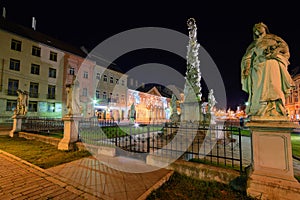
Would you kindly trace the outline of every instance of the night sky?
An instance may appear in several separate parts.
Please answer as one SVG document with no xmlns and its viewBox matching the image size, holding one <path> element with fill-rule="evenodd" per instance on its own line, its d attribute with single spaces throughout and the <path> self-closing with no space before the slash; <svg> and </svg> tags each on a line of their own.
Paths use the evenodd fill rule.
<svg viewBox="0 0 300 200">
<path fill-rule="evenodd" d="M 270 32 L 283 38 L 289 46 L 291 53 L 289 71 L 300 65 L 300 27 L 299 12 L 296 6 L 287 1 L 279 3 L 265 2 L 267 3 L 245 1 L 241 4 L 219 3 L 211 1 L 204 3 L 200 1 L 196 4 L 191 1 L 183 1 L 179 3 L 163 1 L 139 1 L 135 3 L 111 1 L 107 2 L 99 1 L 83 1 L 68 3 L 56 0 L 46 1 L 31 1 L 1 0 L 0 6 L 6 8 L 6 19 L 31 28 L 32 17 L 36 17 L 36 30 L 79 47 L 83 46 L 90 51 L 101 42 L 114 35 L 127 30 L 143 27 L 161 27 L 171 29 L 188 35 L 186 22 L 190 17 L 195 18 L 198 29 L 198 42 L 209 54 L 217 66 L 225 83 L 228 108 L 233 109 L 247 101 L 247 94 L 241 90 L 240 77 L 240 61 L 247 47 L 252 40 L 252 28 L 255 23 L 264 22 L 269 28 Z M 130 52 L 113 61 L 124 72 L 136 66 L 148 63 L 161 63 L 169 66 L 185 74 L 186 60 L 169 52 L 157 50 L 144 50 Z M 200 61 L 200 72 L 201 70 L 201 59 Z M 186 45 L 181 48 L 186 49 Z"/>
</svg>

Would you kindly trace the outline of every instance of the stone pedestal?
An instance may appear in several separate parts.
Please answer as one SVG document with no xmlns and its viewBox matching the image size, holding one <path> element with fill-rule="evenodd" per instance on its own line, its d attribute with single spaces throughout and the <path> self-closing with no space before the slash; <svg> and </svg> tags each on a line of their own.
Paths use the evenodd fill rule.
<svg viewBox="0 0 300 200">
<path fill-rule="evenodd" d="M 22 121 L 25 117 L 24 115 L 15 115 L 12 117 L 13 121 L 13 127 L 11 131 L 9 132 L 9 136 L 12 137 L 16 137 L 18 136 L 18 132 L 20 132 L 21 131 Z"/>
<path fill-rule="evenodd" d="M 289 121 L 271 120 L 268 119 L 264 120 L 252 120 L 245 125 L 250 128 L 251 132 L 252 154 L 252 161 L 247 182 L 247 194 L 258 199 L 281 199 L 300 199 L 300 185 L 294 177 L 291 141 L 290 133 L 297 125 Z"/>
<path fill-rule="evenodd" d="M 58 149 L 61 150 L 70 150 L 74 149 L 75 145 L 75 144 L 78 140 L 78 123 L 81 118 L 80 116 L 68 115 L 62 118 L 62 119 L 64 122 L 64 136 L 61 140 L 58 145 Z"/>
<path fill-rule="evenodd" d="M 183 122 L 188 122 L 201 121 L 203 117 L 201 117 L 200 112 L 200 110 L 201 106 L 199 102 L 185 102 L 181 104 L 181 114 L 180 121 Z"/>
</svg>

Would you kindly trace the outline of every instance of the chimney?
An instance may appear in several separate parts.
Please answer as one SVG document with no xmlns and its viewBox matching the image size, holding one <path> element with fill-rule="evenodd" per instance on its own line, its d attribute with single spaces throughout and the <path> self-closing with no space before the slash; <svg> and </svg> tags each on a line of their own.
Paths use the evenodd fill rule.
<svg viewBox="0 0 300 200">
<path fill-rule="evenodd" d="M 3 8 L 2 17 L 5 18 L 6 18 L 6 10 L 4 6 Z"/>
<path fill-rule="evenodd" d="M 36 21 L 35 17 L 32 17 L 32 27 L 35 31 L 36 29 Z"/>
</svg>

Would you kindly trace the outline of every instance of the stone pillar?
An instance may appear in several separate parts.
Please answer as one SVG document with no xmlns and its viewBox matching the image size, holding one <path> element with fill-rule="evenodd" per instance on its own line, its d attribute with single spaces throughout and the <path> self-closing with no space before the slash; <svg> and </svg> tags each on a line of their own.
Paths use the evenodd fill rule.
<svg viewBox="0 0 300 200">
<path fill-rule="evenodd" d="M 71 150 L 75 148 L 75 144 L 78 140 L 78 123 L 81 118 L 80 116 L 68 115 L 62 118 L 62 119 L 64 122 L 64 136 L 61 140 L 58 145 L 58 149 L 61 150 Z"/>
<path fill-rule="evenodd" d="M 247 182 L 247 195 L 261 199 L 273 199 L 271 200 L 280 199 L 300 199 L 300 185 L 294 177 L 292 153 L 291 140 L 290 134 L 297 125 L 288 121 L 252 120 L 246 124 L 250 129 L 251 133 L 252 155 L 252 162 L 251 164 Z"/>
<path fill-rule="evenodd" d="M 23 115 L 15 115 L 12 117 L 13 121 L 13 127 L 9 134 L 10 137 L 16 137 L 18 136 L 18 132 L 22 131 L 21 130 L 22 124 L 22 120 L 26 117 Z"/>
</svg>

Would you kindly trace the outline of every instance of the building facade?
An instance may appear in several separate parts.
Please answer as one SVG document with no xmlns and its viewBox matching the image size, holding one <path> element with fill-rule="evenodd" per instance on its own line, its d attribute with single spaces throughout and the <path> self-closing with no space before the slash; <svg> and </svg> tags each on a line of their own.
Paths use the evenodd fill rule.
<svg viewBox="0 0 300 200">
<path fill-rule="evenodd" d="M 57 118 L 61 118 L 68 112 L 66 107 L 67 97 L 67 85 L 79 82 L 79 91 L 80 111 L 82 117 L 97 117 L 101 119 L 128 120 L 130 107 L 134 103 L 136 106 L 137 120 L 142 122 L 159 121 L 164 121 L 169 119 L 169 110 L 170 98 L 162 96 L 160 92 L 155 87 L 146 91 L 138 91 L 135 89 L 128 90 L 128 83 L 132 83 L 133 87 L 138 88 L 138 82 L 135 80 L 128 80 L 128 76 L 121 71 L 113 68 L 105 68 L 98 64 L 96 60 L 91 59 L 80 49 L 39 32 L 34 29 L 18 25 L 8 21 L 4 18 L 0 18 L 0 103 L 5 106 L 0 107 L 0 121 L 6 119 L 10 119 L 17 105 L 17 90 L 20 89 L 29 93 L 29 102 L 27 116 Z"/>
<path fill-rule="evenodd" d="M 95 86 L 93 82 L 94 75 L 94 71 L 96 63 L 92 60 L 86 59 L 76 55 L 68 53 L 65 53 L 64 60 L 64 70 L 63 85 L 65 89 L 67 84 L 73 84 L 76 78 L 79 83 L 79 96 L 81 115 L 84 117 L 94 117 L 93 98 L 95 91 Z M 62 97 L 63 107 L 63 111 L 62 115 L 64 116 L 66 114 L 67 110 L 65 102 L 67 101 L 67 94 L 64 88 Z"/>
<path fill-rule="evenodd" d="M 102 67 L 96 64 L 94 72 L 94 81 L 93 85 L 95 86 L 95 94 L 93 99 L 95 111 L 95 115 L 100 119 L 105 119 L 124 120 L 127 112 L 127 107 L 126 109 L 127 101 L 127 75 L 117 71 Z"/>
<path fill-rule="evenodd" d="M 164 122 L 169 120 L 170 116 L 170 98 L 164 97 L 162 96 L 156 87 L 151 88 L 146 94 L 146 92 L 142 92 L 135 90 L 128 89 L 128 99 L 127 110 L 129 111 L 127 117 L 129 119 L 130 108 L 133 103 L 134 103 L 136 115 L 135 113 L 136 118 L 135 121 L 139 123 L 147 123 Z"/>
<path fill-rule="evenodd" d="M 64 51 L 43 43 L 25 37 L 9 30 L 1 29 L 4 27 L 0 27 L 0 42 L 1 46 L 0 51 L 0 58 L 1 62 L 0 67 L 0 102 L 2 106 L 0 108 L 1 117 L 13 116 L 12 115 L 17 103 L 17 89 L 20 89 L 29 92 L 28 116 L 35 116 L 61 117 L 62 106 L 63 72 L 64 64 L 63 60 L 65 55 Z M 24 34 L 31 31 L 23 30 Z M 1 20 L 1 24 L 4 23 L 5 20 Z"/>
<path fill-rule="evenodd" d="M 297 74 L 293 76 L 292 77 L 295 83 L 295 87 L 291 92 L 291 93 L 286 99 L 286 103 L 285 105 L 288 112 L 289 116 L 291 120 L 300 120 L 300 84 L 300 74 Z"/>
</svg>

